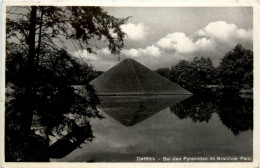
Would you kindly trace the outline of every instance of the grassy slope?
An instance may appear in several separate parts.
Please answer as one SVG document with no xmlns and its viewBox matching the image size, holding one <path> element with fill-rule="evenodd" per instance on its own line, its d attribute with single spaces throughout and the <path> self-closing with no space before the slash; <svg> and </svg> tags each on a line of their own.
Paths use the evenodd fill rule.
<svg viewBox="0 0 260 168">
<path fill-rule="evenodd" d="M 177 84 L 176 84 L 154 72 L 143 65 L 131 59 L 126 59 L 109 70 L 97 78 L 90 82 L 99 93 L 116 94 L 191 94 L 190 92 L 184 89 Z"/>
<path fill-rule="evenodd" d="M 103 93 L 109 93 L 128 92 L 141 92 L 142 90 L 138 82 L 135 74 L 130 65 L 130 61 L 125 60 L 124 61 L 119 64 L 118 64 L 110 69 L 106 72 L 92 81 L 91 82 L 91 83 L 98 92 Z"/>
</svg>

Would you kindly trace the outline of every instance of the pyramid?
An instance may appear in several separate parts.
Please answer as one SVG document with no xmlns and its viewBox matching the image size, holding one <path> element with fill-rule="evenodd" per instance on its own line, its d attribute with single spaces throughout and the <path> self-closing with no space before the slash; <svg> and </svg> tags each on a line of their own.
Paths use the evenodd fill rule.
<svg viewBox="0 0 260 168">
<path fill-rule="evenodd" d="M 172 82 L 146 67 L 140 63 L 132 59 L 126 59 L 121 62 L 90 82 L 92 84 L 99 95 L 180 95 L 193 94 L 177 84 Z"/>
<path fill-rule="evenodd" d="M 127 127 L 135 125 L 142 122 L 147 119 L 151 117 L 157 113 L 169 107 L 171 107 L 190 97 L 192 95 L 156 95 L 150 96 L 142 95 L 144 96 L 137 95 L 139 96 L 99 96 L 102 105 L 101 109 L 111 117 L 123 125 Z"/>
</svg>

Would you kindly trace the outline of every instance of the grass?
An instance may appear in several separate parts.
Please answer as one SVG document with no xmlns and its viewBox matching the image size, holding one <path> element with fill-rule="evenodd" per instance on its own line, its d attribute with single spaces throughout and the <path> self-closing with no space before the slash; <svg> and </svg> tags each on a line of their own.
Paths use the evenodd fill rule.
<svg viewBox="0 0 260 168">
<path fill-rule="evenodd" d="M 192 93 L 183 88 L 177 84 L 176 84 L 154 72 L 148 68 L 134 60 L 130 59 L 125 59 L 125 60 L 113 67 L 103 74 L 92 81 L 91 83 L 99 94 L 104 95 L 156 95 L 160 94 L 162 95 L 166 94 L 169 95 L 188 94 L 192 94 Z"/>
</svg>

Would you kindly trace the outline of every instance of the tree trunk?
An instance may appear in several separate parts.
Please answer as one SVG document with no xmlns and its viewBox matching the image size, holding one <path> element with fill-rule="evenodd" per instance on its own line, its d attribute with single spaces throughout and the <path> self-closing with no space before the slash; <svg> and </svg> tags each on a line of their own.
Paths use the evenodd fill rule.
<svg viewBox="0 0 260 168">
<path fill-rule="evenodd" d="M 43 21 L 44 7 L 41 7 L 41 13 L 40 24 L 39 31 L 38 44 L 37 53 L 36 57 L 35 70 L 37 73 L 37 69 L 39 65 L 40 55 L 41 40 L 42 34 L 41 36 L 42 32 L 42 25 Z"/>
<path fill-rule="evenodd" d="M 35 45 L 36 17 L 37 11 L 36 6 L 32 6 L 30 21 L 29 43 L 28 61 L 27 70 L 26 81 L 25 90 L 24 103 L 22 111 L 21 131 L 26 135 L 28 135 L 30 132 L 31 127 L 32 123 L 33 111 L 33 96 L 32 91 L 33 93 L 34 74 L 35 68 L 34 70 L 35 54 Z"/>
</svg>

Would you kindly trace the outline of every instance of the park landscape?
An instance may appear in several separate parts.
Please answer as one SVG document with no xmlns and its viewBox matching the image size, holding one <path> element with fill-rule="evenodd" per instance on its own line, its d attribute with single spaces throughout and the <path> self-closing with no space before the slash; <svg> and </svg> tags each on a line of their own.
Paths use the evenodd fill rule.
<svg viewBox="0 0 260 168">
<path fill-rule="evenodd" d="M 206 156 L 236 156 L 253 157 L 253 51 L 252 19 L 246 19 L 252 11 L 251 7 L 210 9 L 206 8 L 149 8 L 145 9 L 137 8 L 70 6 L 6 6 L 6 17 L 5 102 L 5 162 L 136 162 L 137 156 L 153 156 L 158 163 L 162 157 Z M 198 23 L 192 18 L 186 18 L 191 11 L 197 17 L 210 10 L 214 11 L 205 17 L 205 23 Z M 176 18 L 170 26 L 164 19 L 159 27 L 157 17 Z M 187 25 L 204 26 L 194 33 L 189 32 Z M 143 13 L 151 17 L 146 24 L 139 21 L 143 19 Z M 212 21 L 213 14 L 227 21 Z M 151 31 L 148 24 L 154 25 L 161 32 Z M 184 17 L 182 21 L 176 19 L 181 13 Z M 235 13 L 241 15 L 236 17 L 226 14 Z M 178 32 L 186 28 L 187 34 Z M 224 10 L 224 15 L 218 12 Z M 228 23 L 232 20 L 237 23 Z"/>
</svg>

